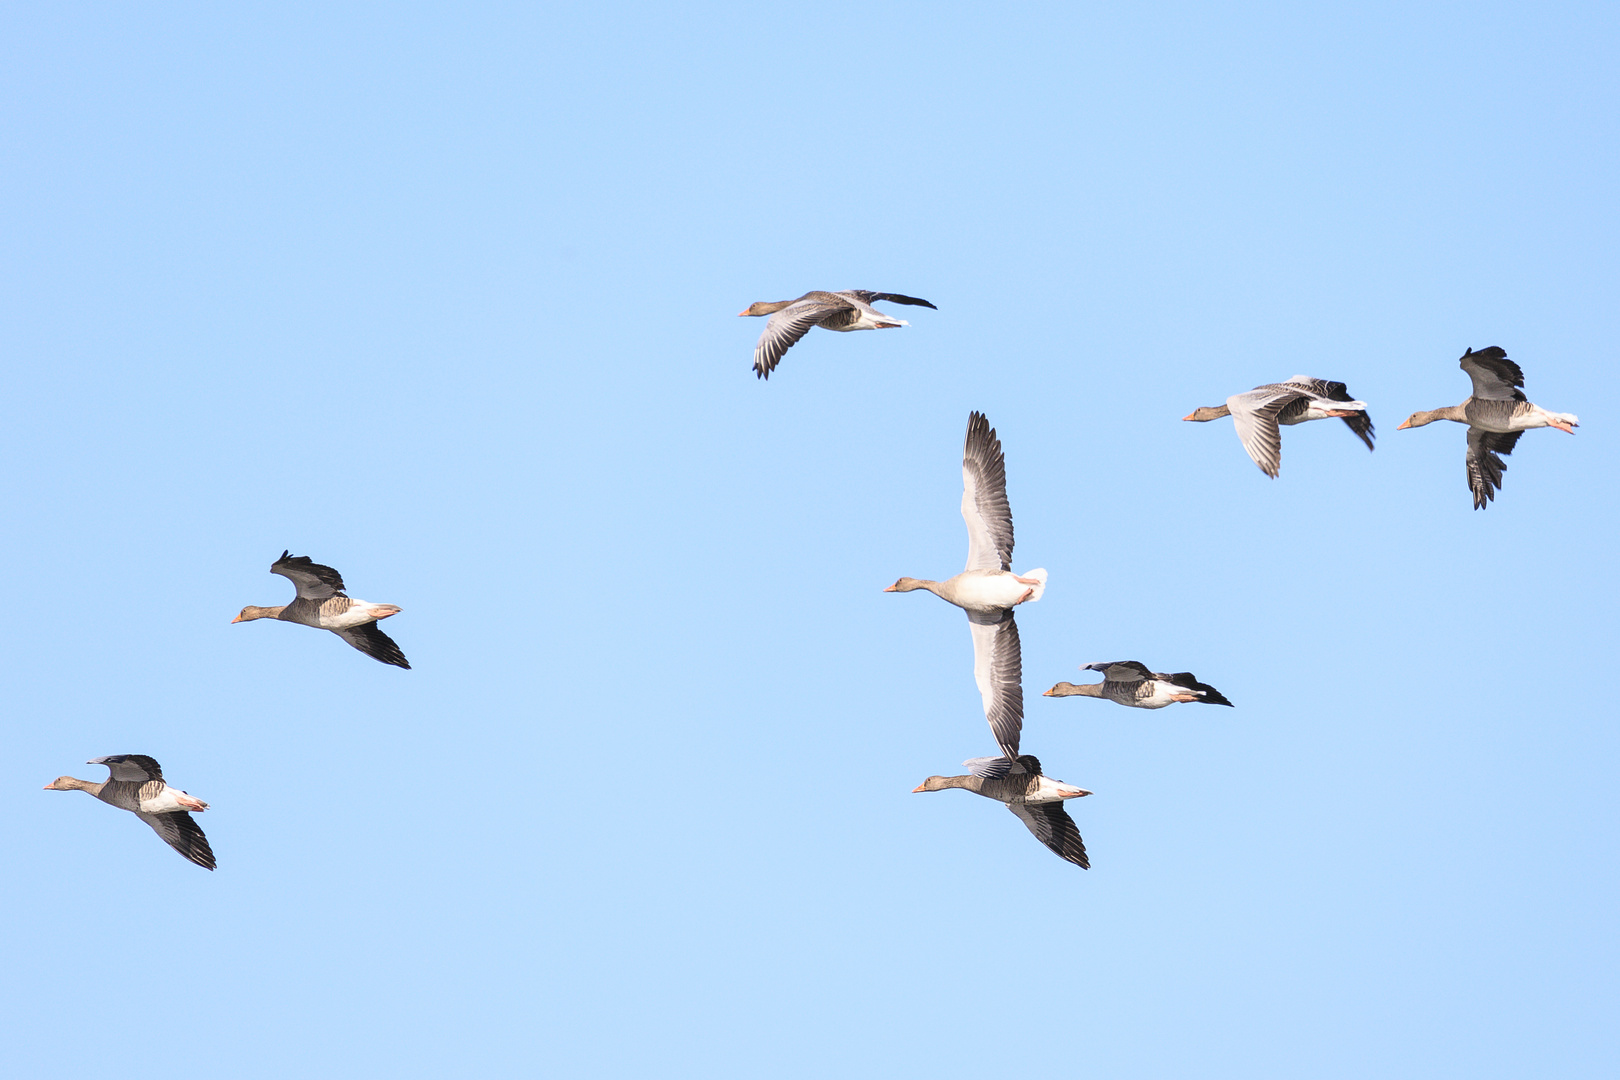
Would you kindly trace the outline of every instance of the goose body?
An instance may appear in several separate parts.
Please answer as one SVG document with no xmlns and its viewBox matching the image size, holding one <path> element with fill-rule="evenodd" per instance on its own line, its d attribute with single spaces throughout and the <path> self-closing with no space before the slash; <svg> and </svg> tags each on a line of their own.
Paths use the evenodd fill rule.
<svg viewBox="0 0 1620 1080">
<path fill-rule="evenodd" d="M 286 550 L 269 571 L 288 578 L 295 584 L 297 595 L 291 603 L 280 607 L 245 606 L 232 623 L 271 618 L 331 631 L 355 648 L 384 663 L 409 669 L 410 665 L 395 642 L 376 625 L 377 621 L 399 613 L 402 609 L 395 605 L 377 604 L 346 596 L 341 575 L 331 567 L 315 563 L 307 556 L 292 557 Z"/>
<path fill-rule="evenodd" d="M 1227 416 L 1232 416 L 1236 433 L 1249 456 L 1268 476 L 1275 478 L 1280 472 L 1281 445 L 1280 426 L 1290 426 L 1318 419 L 1341 418 L 1370 451 L 1374 449 L 1374 427 L 1366 411 L 1366 403 L 1351 398 L 1344 383 L 1297 375 L 1284 382 L 1264 385 L 1242 394 L 1232 395 L 1223 406 L 1200 408 L 1184 417 L 1184 421 L 1204 422 Z"/>
<path fill-rule="evenodd" d="M 1042 695 L 1050 697 L 1080 696 L 1101 698 L 1129 707 L 1155 709 L 1178 703 L 1198 703 L 1231 706 L 1231 702 L 1210 685 L 1199 682 L 1191 672 L 1167 674 L 1151 671 L 1137 660 L 1084 664 L 1081 669 L 1104 672 L 1103 683 L 1077 684 L 1061 681 Z"/>
<path fill-rule="evenodd" d="M 1048 576 L 1043 568 L 1016 575 L 1010 569 L 1014 538 L 1012 520 L 1006 495 L 1004 455 L 999 440 L 984 415 L 974 411 L 969 418 L 963 453 L 964 494 L 960 508 L 970 537 L 967 568 L 945 582 L 902 577 L 885 592 L 929 591 L 967 612 L 974 649 L 974 674 L 987 720 L 1000 747 L 1010 760 L 1017 757 L 1023 714 L 1021 679 L 1021 645 L 1012 609 L 1021 603 L 1041 599 Z"/>
<path fill-rule="evenodd" d="M 1443 418 L 1468 425 L 1465 461 L 1468 482 L 1476 510 L 1485 508 L 1500 488 L 1506 465 L 1501 456 L 1510 455 L 1523 431 L 1547 426 L 1571 434 L 1580 421 L 1572 414 L 1552 412 L 1528 401 L 1523 391 L 1523 370 L 1499 347 L 1492 346 L 1476 352 L 1468 347 L 1458 364 L 1470 376 L 1474 392 L 1462 404 L 1412 414 L 1398 429 L 1419 427 Z"/>
<path fill-rule="evenodd" d="M 968 776 L 931 776 L 912 790 L 918 792 L 960 788 L 1003 803 L 1042 843 L 1065 860 L 1083 868 L 1089 868 L 1089 862 L 1082 839 L 1075 824 L 1062 805 L 1066 800 L 1092 794 L 1087 790 L 1044 776 L 1039 761 L 1031 754 L 1015 758 L 997 757 L 970 759 L 962 763 L 970 769 Z"/>
<path fill-rule="evenodd" d="M 890 316 L 871 306 L 874 302 L 885 301 L 934 309 L 935 305 L 916 297 L 863 290 L 847 290 L 837 292 L 811 291 L 794 300 L 774 302 L 755 302 L 738 316 L 770 316 L 755 347 L 753 363 L 757 378 L 768 378 L 787 350 L 815 326 L 840 332 L 901 327 L 908 325 L 907 321 Z"/>
<path fill-rule="evenodd" d="M 167 843 L 191 862 L 210 870 L 216 869 L 215 858 L 205 836 L 189 813 L 207 810 L 208 804 L 166 784 L 159 764 L 147 755 L 114 755 L 88 761 L 109 767 L 109 779 L 102 782 L 87 781 L 64 775 L 45 786 L 45 790 L 83 790 L 112 806 L 131 812 L 147 824 Z"/>
</svg>

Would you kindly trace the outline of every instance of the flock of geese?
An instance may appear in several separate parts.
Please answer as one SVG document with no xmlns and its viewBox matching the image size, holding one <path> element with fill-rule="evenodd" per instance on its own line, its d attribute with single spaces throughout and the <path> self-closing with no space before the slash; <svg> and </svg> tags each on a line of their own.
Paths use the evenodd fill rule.
<svg viewBox="0 0 1620 1080">
<path fill-rule="evenodd" d="M 1085 845 L 1064 804 L 1091 792 L 1043 775 L 1038 758 L 1019 752 L 1024 718 L 1020 637 L 1013 609 L 1042 598 L 1048 578 L 1047 570 L 1012 571 L 1014 536 L 1001 442 L 983 413 L 970 413 L 963 449 L 963 514 L 969 541 L 965 570 L 943 581 L 901 577 L 886 592 L 928 591 L 965 611 L 974 648 L 974 677 L 998 755 L 967 759 L 965 776 L 928 776 L 914 792 L 964 789 L 1005 804 L 1044 845 L 1068 862 L 1089 869 Z M 1548 426 L 1573 435 L 1577 416 L 1549 411 L 1526 400 L 1522 369 L 1498 347 L 1466 351 L 1458 363 L 1472 381 L 1473 393 L 1460 404 L 1411 414 L 1401 430 L 1447 419 L 1468 425 L 1466 471 L 1475 509 L 1484 508 L 1501 488 L 1504 462 L 1525 430 Z M 1375 430 L 1365 402 L 1353 399 L 1342 382 L 1297 376 L 1228 397 L 1223 405 L 1196 409 L 1182 419 L 1202 422 L 1231 416 L 1240 444 L 1259 468 L 1275 479 L 1281 464 L 1281 427 L 1324 418 L 1340 418 L 1371 452 Z M 410 669 L 402 650 L 377 624 L 402 608 L 350 598 L 338 570 L 284 550 L 269 570 L 292 581 L 296 598 L 281 607 L 245 606 L 232 622 L 275 619 L 329 631 L 380 663 Z M 45 790 L 81 790 L 137 816 L 183 857 L 212 871 L 216 858 L 192 813 L 206 811 L 208 804 L 166 784 L 160 764 L 147 755 L 125 754 L 90 759 L 110 771 L 101 783 L 61 775 Z M 938 310 L 927 300 L 898 294 L 849 289 L 841 292 L 812 291 L 794 300 L 752 303 L 740 316 L 769 316 L 754 352 L 755 376 L 768 379 L 786 352 L 815 326 L 842 332 L 909 325 L 872 307 L 880 300 Z M 1042 696 L 1099 698 L 1133 708 L 1158 709 L 1174 704 L 1233 705 L 1224 695 L 1189 672 L 1157 673 L 1136 660 L 1089 663 L 1080 669 L 1101 672 L 1104 681 L 1080 684 L 1060 681 Z"/>
</svg>

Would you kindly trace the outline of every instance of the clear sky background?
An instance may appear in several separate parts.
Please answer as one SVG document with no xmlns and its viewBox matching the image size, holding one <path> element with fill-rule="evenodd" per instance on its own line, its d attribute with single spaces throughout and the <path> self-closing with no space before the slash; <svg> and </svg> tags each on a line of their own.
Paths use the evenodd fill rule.
<svg viewBox="0 0 1620 1080">
<path fill-rule="evenodd" d="M 926 1076 L 1037 1069 L 1104 1077 L 1610 1077 L 1617 1071 L 1616 472 L 1618 13 L 1612 4 L 844 5 L 277 5 L 8 5 L 0 14 L 1 245 L 0 542 L 11 570 L 0 652 L 6 720 L 0 1072 L 138 1062 L 189 1076 Z M 1072 805 L 1095 867 L 1083 872 L 1043 850 L 1005 809 L 965 793 L 910 794 L 924 777 L 989 752 L 963 615 L 930 596 L 881 593 L 899 575 L 945 578 L 963 565 L 959 449 L 969 410 L 985 410 L 1005 442 L 1019 569 L 1050 569 L 1045 599 L 1021 609 L 1029 753 L 1095 795 Z M 1405 415 L 1465 398 L 1459 353 L 1498 344 L 1523 365 L 1530 400 L 1583 418 L 1579 433 L 1528 432 L 1490 509 L 1471 510 L 1460 425 L 1396 431 Z M 1374 455 L 1333 421 L 1286 430 L 1280 480 L 1259 473 L 1226 423 L 1181 424 L 1192 408 L 1297 372 L 1344 380 L 1378 424 Z M 97 755 L 153 754 L 175 784 L 204 799 L 218 872 L 191 867 L 127 814 L 40 786 Z M 386 624 L 415 670 L 381 666 L 324 633 L 232 616 L 293 595 L 267 568 L 285 547 L 339 568 L 355 596 L 404 608 Z M 852 286 L 928 297 L 904 331 L 805 337 L 767 384 L 751 374 L 751 302 Z M 1145 712 L 1038 695 L 1084 662 L 1130 658 L 1200 675 L 1238 706 Z"/>
</svg>

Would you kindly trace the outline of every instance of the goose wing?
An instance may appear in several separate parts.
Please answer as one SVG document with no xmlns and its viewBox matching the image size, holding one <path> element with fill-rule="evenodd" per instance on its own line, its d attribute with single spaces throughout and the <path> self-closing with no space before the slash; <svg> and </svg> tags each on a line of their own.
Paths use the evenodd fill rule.
<svg viewBox="0 0 1620 1080">
<path fill-rule="evenodd" d="M 1304 376 L 1294 376 L 1287 383 L 1304 387 L 1318 399 L 1336 402 L 1351 402 L 1356 400 L 1348 391 L 1345 383 Z M 1352 415 L 1342 417 L 1343 421 L 1371 452 L 1374 448 L 1374 426 L 1365 410 L 1355 410 Z"/>
<path fill-rule="evenodd" d="M 90 760 L 86 763 L 107 765 L 111 774 L 110 780 L 120 782 L 145 783 L 151 781 L 163 781 L 161 766 L 151 757 L 144 755 L 113 755 Z"/>
<path fill-rule="evenodd" d="M 374 621 L 351 628 L 333 631 L 338 636 L 360 651 L 381 662 L 409 669 L 410 665 L 397 645 Z"/>
<path fill-rule="evenodd" d="M 1471 377 L 1474 399 L 1523 401 L 1527 398 L 1522 389 L 1524 381 L 1522 370 L 1517 363 L 1509 359 L 1502 348 L 1493 346 L 1475 352 L 1470 347 L 1459 360 L 1459 366 Z"/>
<path fill-rule="evenodd" d="M 1476 511 L 1494 499 L 1496 491 L 1500 489 L 1506 465 L 1498 455 L 1510 455 L 1523 431 L 1502 433 L 1488 431 L 1471 425 L 1468 430 L 1466 462 L 1467 476 Z"/>
<path fill-rule="evenodd" d="M 851 297 L 867 305 L 880 301 L 885 301 L 914 306 L 922 306 L 937 310 L 936 306 L 926 300 L 905 295 L 863 290 L 843 290 L 840 295 Z"/>
<path fill-rule="evenodd" d="M 270 567 L 270 572 L 289 578 L 295 585 L 299 599 L 321 601 L 344 594 L 344 584 L 340 574 L 331 567 L 314 563 L 310 557 L 304 556 L 292 557 L 285 549 L 283 555 Z"/>
<path fill-rule="evenodd" d="M 1125 682 L 1133 682 L 1156 677 L 1142 662 L 1134 661 L 1101 662 L 1083 665 L 1080 670 L 1092 670 L 1102 672 L 1106 681 Z"/>
<path fill-rule="evenodd" d="M 215 857 L 202 830 L 189 813 L 184 811 L 153 813 L 136 811 L 136 815 L 145 822 L 167 843 L 188 860 L 209 870 L 216 869 Z"/>
<path fill-rule="evenodd" d="M 1089 862 L 1083 842 L 1076 825 L 1060 802 L 1047 803 L 1008 803 L 1008 809 L 1021 820 L 1036 838 L 1060 857 L 1082 868 L 1089 869 Z"/>
<path fill-rule="evenodd" d="M 769 316 L 754 351 L 753 365 L 757 378 L 768 378 L 788 349 L 795 344 L 814 326 L 833 313 L 853 307 L 849 301 L 830 293 L 811 293 Z"/>
<path fill-rule="evenodd" d="M 1041 768 L 1038 759 L 1032 755 L 1022 755 L 1014 759 L 1003 754 L 991 757 L 968 758 L 962 764 L 968 768 L 970 775 L 985 778 L 998 778 L 1012 774 L 1040 775 Z"/>
<path fill-rule="evenodd" d="M 1023 716 L 1023 701 L 1021 683 L 1021 643 L 1013 614 L 1009 609 L 997 621 L 992 617 L 969 615 L 974 651 L 974 678 L 980 692 L 985 715 L 997 743 L 1008 758 L 1017 759 Z"/>
<path fill-rule="evenodd" d="M 1252 460 L 1269 476 L 1275 478 L 1280 470 L 1281 442 L 1278 414 L 1291 403 L 1312 396 L 1305 388 L 1290 384 L 1271 384 L 1227 398 L 1227 403 L 1239 439 Z"/>
<path fill-rule="evenodd" d="M 963 472 L 964 488 L 961 510 L 970 537 L 966 570 L 1010 570 L 1014 541 L 1014 530 L 1006 492 L 1004 457 L 1000 442 L 984 415 L 976 411 L 970 414 L 963 452 Z"/>
<path fill-rule="evenodd" d="M 1202 692 L 1203 696 L 1199 699 L 1200 703 L 1219 705 L 1232 706 L 1231 702 L 1212 686 L 1198 681 L 1191 672 L 1182 672 L 1165 675 L 1161 674 L 1156 677 L 1188 689 Z"/>
</svg>

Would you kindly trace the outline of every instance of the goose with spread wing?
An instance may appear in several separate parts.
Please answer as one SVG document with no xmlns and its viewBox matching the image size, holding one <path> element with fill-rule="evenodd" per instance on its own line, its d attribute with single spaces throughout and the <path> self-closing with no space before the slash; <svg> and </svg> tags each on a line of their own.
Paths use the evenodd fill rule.
<svg viewBox="0 0 1620 1080">
<path fill-rule="evenodd" d="M 1280 470 L 1281 446 L 1280 425 L 1293 425 L 1323 418 L 1341 418 L 1370 451 L 1374 449 L 1374 429 L 1364 403 L 1351 398 L 1344 383 L 1297 375 L 1281 383 L 1269 384 L 1229 397 L 1224 405 L 1199 408 L 1181 419 L 1185 421 L 1205 422 L 1231 415 L 1239 439 L 1252 460 L 1270 477 L 1276 478 Z"/>
<path fill-rule="evenodd" d="M 1193 702 L 1231 707 L 1232 703 L 1213 687 L 1201 682 L 1190 672 L 1167 674 L 1152 671 L 1137 660 L 1085 664 L 1080 669 L 1103 672 L 1103 683 L 1075 684 L 1063 680 L 1042 695 L 1049 697 L 1081 696 L 1105 699 L 1129 707 L 1156 709 L 1175 703 Z"/>
<path fill-rule="evenodd" d="M 1398 429 L 1415 428 L 1442 419 L 1468 424 L 1466 470 L 1475 510 L 1485 508 L 1500 488 L 1506 466 L 1501 456 L 1510 455 L 1522 433 L 1530 428 L 1551 427 L 1569 434 L 1580 424 L 1574 414 L 1554 413 L 1528 401 L 1522 389 L 1524 382 L 1522 369 L 1500 347 L 1492 346 L 1476 352 L 1469 347 L 1458 364 L 1471 378 L 1474 393 L 1461 404 L 1412 414 Z"/>
<path fill-rule="evenodd" d="M 1044 568 L 1017 575 L 1010 570 L 1015 535 L 1006 492 L 1004 457 L 1000 442 L 983 413 L 971 412 L 963 449 L 964 490 L 961 509 L 970 539 L 966 570 L 944 582 L 903 577 L 884 590 L 890 592 L 929 591 L 966 611 L 974 647 L 974 673 L 988 721 L 998 744 L 1009 758 L 1017 758 L 1023 714 L 1021 679 L 1021 647 L 1012 609 L 1019 604 L 1041 599 L 1049 576 Z"/>
<path fill-rule="evenodd" d="M 390 617 L 402 610 L 399 606 L 372 603 L 346 596 L 341 575 L 331 567 L 314 563 L 309 556 L 292 557 L 286 550 L 269 571 L 285 577 L 295 584 L 297 595 L 292 603 L 278 607 L 245 606 L 232 623 L 268 618 L 292 622 L 331 631 L 355 648 L 380 662 L 409 669 L 410 665 L 395 642 L 377 626 L 378 620 Z"/>
<path fill-rule="evenodd" d="M 814 326 L 841 332 L 909 326 L 908 321 L 885 314 L 870 305 L 880 301 L 938 309 L 929 301 L 905 295 L 861 290 L 811 291 L 796 299 L 776 302 L 754 302 L 738 316 L 770 316 L 755 348 L 753 364 L 757 378 L 768 378 L 788 349 L 796 343 Z"/>
<path fill-rule="evenodd" d="M 166 784 L 159 764 L 149 756 L 131 754 L 92 759 L 87 763 L 107 765 L 110 779 L 102 782 L 87 781 L 64 775 L 45 786 L 45 790 L 83 790 L 112 806 L 132 812 L 155 831 L 161 838 L 189 861 L 210 870 L 216 867 L 215 857 L 202 830 L 190 814 L 208 809 L 208 804 Z"/>
<path fill-rule="evenodd" d="M 1042 775 L 1040 761 L 1032 755 L 1023 755 L 1014 759 L 1003 756 L 970 759 L 962 763 L 971 770 L 964 776 L 930 776 L 912 792 L 938 791 L 953 788 L 963 789 L 1004 803 L 1044 845 L 1065 860 L 1085 869 L 1090 866 L 1085 847 L 1076 825 L 1063 806 L 1065 800 L 1090 795 L 1089 791 Z"/>
</svg>

